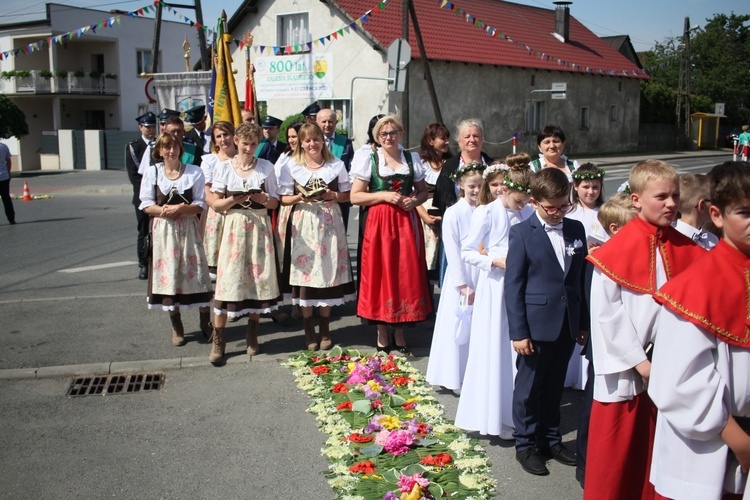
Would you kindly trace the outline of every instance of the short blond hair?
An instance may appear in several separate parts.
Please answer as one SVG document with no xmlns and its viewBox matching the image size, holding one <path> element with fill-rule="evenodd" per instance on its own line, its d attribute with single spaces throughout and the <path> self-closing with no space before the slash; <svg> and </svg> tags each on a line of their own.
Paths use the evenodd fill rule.
<svg viewBox="0 0 750 500">
<path fill-rule="evenodd" d="M 610 229 L 610 225 L 614 224 L 621 228 L 632 219 L 636 217 L 638 212 L 629 194 L 622 192 L 614 195 L 605 202 L 599 209 L 596 217 L 608 235 L 612 237 L 613 233 Z"/>
<path fill-rule="evenodd" d="M 679 181 L 680 185 L 680 212 L 687 213 L 693 210 L 698 204 L 701 199 L 707 200 L 710 198 L 711 184 L 710 178 L 704 174 L 686 174 L 681 176 Z"/>
<path fill-rule="evenodd" d="M 373 128 L 373 137 L 378 138 L 381 130 L 385 125 L 390 125 L 397 129 L 401 133 L 403 133 L 403 126 L 397 116 L 393 114 L 387 114 L 378 120 Z"/>
<path fill-rule="evenodd" d="M 628 182 L 631 193 L 640 194 L 650 182 L 661 179 L 668 180 L 679 183 L 679 176 L 675 169 L 668 163 L 661 160 L 649 159 L 637 163 L 633 166 L 630 172 Z"/>
</svg>

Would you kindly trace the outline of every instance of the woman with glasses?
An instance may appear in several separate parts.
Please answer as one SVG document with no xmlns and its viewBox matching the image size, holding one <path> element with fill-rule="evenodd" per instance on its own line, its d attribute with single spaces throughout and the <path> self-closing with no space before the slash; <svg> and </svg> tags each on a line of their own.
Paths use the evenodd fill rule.
<svg viewBox="0 0 750 500">
<path fill-rule="evenodd" d="M 408 353 L 402 327 L 424 320 L 433 309 L 428 288 L 423 234 L 416 210 L 427 198 L 424 169 L 418 155 L 406 152 L 400 144 L 403 128 L 396 116 L 386 115 L 376 123 L 373 132 L 381 146 L 375 151 L 360 150 L 356 152 L 351 165 L 352 188 L 351 193 L 351 204 L 366 207 L 359 251 L 359 286 L 357 315 L 377 325 L 377 346 L 382 349 L 391 348 L 388 326 L 393 327 L 393 341 L 396 349 L 403 353 Z"/>
<path fill-rule="evenodd" d="M 564 172 L 568 178 L 569 182 L 572 184 L 574 179 L 572 173 L 577 170 L 579 166 L 577 160 L 570 160 L 563 154 L 565 147 L 566 138 L 562 129 L 555 125 L 546 125 L 537 136 L 537 142 L 539 150 L 539 156 L 531 162 L 530 166 L 533 172 L 537 172 L 545 168 L 557 168 Z"/>
</svg>

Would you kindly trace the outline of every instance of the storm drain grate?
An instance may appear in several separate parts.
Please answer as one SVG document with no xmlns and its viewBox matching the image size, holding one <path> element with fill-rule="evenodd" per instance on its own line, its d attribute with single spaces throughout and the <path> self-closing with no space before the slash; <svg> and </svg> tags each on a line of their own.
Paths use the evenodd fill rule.
<svg viewBox="0 0 750 500">
<path fill-rule="evenodd" d="M 67 397 L 73 397 L 93 395 L 109 395 L 156 391 L 163 387 L 165 379 L 165 373 L 142 373 L 138 374 L 122 374 L 103 376 L 80 377 L 73 379 L 67 392 Z"/>
</svg>

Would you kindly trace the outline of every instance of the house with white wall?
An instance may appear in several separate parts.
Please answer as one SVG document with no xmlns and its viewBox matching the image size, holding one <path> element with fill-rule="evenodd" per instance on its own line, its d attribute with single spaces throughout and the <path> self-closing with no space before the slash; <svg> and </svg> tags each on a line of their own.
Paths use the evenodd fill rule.
<svg viewBox="0 0 750 500">
<path fill-rule="evenodd" d="M 409 146 L 418 146 L 425 125 L 436 120 L 422 62 L 428 61 L 443 122 L 451 128 L 462 118 L 477 117 L 484 121 L 486 150 L 497 157 L 511 151 L 510 139 L 517 133 L 521 150 L 536 151 L 535 135 L 545 124 L 554 123 L 565 129 L 568 153 L 633 151 L 637 149 L 641 80 L 648 77 L 643 70 L 571 16 L 571 2 L 559 2 L 555 10 L 495 0 L 412 0 L 425 45 L 426 59 L 421 56 L 412 20 L 408 21 L 411 61 L 408 65 L 409 136 L 403 140 Z M 306 53 L 312 60 L 325 60 L 330 73 L 326 97 L 318 97 L 313 86 L 307 96 L 288 98 L 279 96 L 266 100 L 268 113 L 281 118 L 298 112 L 317 98 L 320 104 L 353 114 L 353 123 L 345 124 L 356 144 L 363 144 L 369 118 L 376 114 L 400 110 L 402 93 L 389 89 L 387 47 L 402 35 L 402 2 L 370 0 L 246 0 L 229 20 L 229 30 L 237 40 L 249 31 L 254 39 L 250 54 L 258 73 L 279 62 Z M 233 54 L 239 81 L 244 81 L 245 48 L 239 46 Z M 565 93 L 549 91 L 564 83 Z M 238 85 L 242 100 L 245 87 Z M 264 100 L 260 89 L 258 99 Z"/>
<path fill-rule="evenodd" d="M 150 70 L 154 18 L 132 16 L 120 11 L 108 12 L 53 3 L 47 3 L 45 20 L 0 25 L 0 54 L 8 53 L 0 61 L 0 88 L 25 113 L 30 133 L 20 140 L 12 139 L 6 141 L 13 155 L 14 170 L 35 170 L 41 168 L 74 168 L 65 162 L 63 153 L 57 161 L 54 155 L 39 155 L 44 143 L 58 140 L 57 134 L 72 141 L 62 141 L 61 148 L 76 147 L 75 142 L 83 142 L 83 131 L 133 131 L 134 138 L 138 130 L 135 118 L 148 109 L 147 80 L 139 75 Z M 198 46 L 197 30 L 188 24 L 163 20 L 160 33 L 159 72 L 179 72 L 185 69 L 184 53 L 181 47 L 186 37 L 193 48 Z M 95 154 L 86 161 L 102 163 Z M 84 27 L 88 29 L 78 37 L 76 31 Z M 34 44 L 34 51 L 28 50 Z"/>
</svg>

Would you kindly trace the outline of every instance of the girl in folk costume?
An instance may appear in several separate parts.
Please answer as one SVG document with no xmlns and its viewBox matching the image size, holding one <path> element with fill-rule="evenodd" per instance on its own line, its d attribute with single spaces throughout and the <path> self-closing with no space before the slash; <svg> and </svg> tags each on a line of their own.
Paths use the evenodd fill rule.
<svg viewBox="0 0 750 500">
<path fill-rule="evenodd" d="M 572 173 L 573 181 L 573 197 L 574 209 L 565 216 L 568 218 L 580 221 L 583 225 L 588 241 L 589 252 L 594 247 L 598 246 L 606 239 L 606 235 L 597 217 L 599 208 L 604 202 L 603 184 L 604 170 L 597 167 L 591 163 L 585 163 Z M 576 343 L 569 363 L 564 386 L 580 390 L 584 389 L 588 377 L 587 373 L 589 361 L 582 354 L 583 345 Z M 593 243 L 595 238 L 598 243 Z"/>
<path fill-rule="evenodd" d="M 199 167 L 179 162 L 183 152 L 182 142 L 172 134 L 162 133 L 156 140 L 152 154 L 158 163 L 144 172 L 140 192 L 141 203 L 139 209 L 152 217 L 151 238 L 153 247 L 152 264 L 149 270 L 149 309 L 161 309 L 169 312 L 172 325 L 172 344 L 179 347 L 186 344 L 180 310 L 192 307 L 200 307 L 200 324 L 203 335 L 207 337 L 210 333 L 210 317 L 211 287 L 208 269 L 199 230 L 197 215 L 205 209 L 204 194 L 205 179 Z"/>
<path fill-rule="evenodd" d="M 441 292 L 426 375 L 426 379 L 430 384 L 440 386 L 458 392 L 461 387 L 469 351 L 469 342 L 457 342 L 455 327 L 457 309 L 460 304 L 472 305 L 479 269 L 464 262 L 461 256 L 461 246 L 471 226 L 471 216 L 477 206 L 479 194 L 483 182 L 482 173 L 486 167 L 480 163 L 468 163 L 454 172 L 452 178 L 460 186 L 459 201 L 447 209 L 443 217 L 442 230 L 442 243 L 448 262 L 446 277 Z"/>
<path fill-rule="evenodd" d="M 215 196 L 210 190 L 212 185 L 214 171 L 219 164 L 228 161 L 236 155 L 237 151 L 234 141 L 234 125 L 225 121 L 216 121 L 211 128 L 211 154 L 203 155 L 201 165 L 206 181 L 205 193 L 206 201 L 209 205 L 214 201 Z M 224 215 L 217 212 L 209 206 L 204 222 L 204 249 L 212 279 L 216 279 L 216 269 L 224 219 Z"/>
<path fill-rule="evenodd" d="M 538 158 L 534 159 L 530 164 L 532 171 L 537 172 L 544 168 L 557 168 L 561 170 L 568 176 L 569 182 L 573 182 L 572 173 L 579 168 L 576 160 L 570 160 L 563 154 L 565 147 L 566 138 L 564 133 L 561 128 L 555 125 L 546 125 L 537 136 L 537 143 L 540 152 Z"/>
<path fill-rule="evenodd" d="M 654 298 L 662 305 L 648 392 L 657 408 L 658 413 L 650 479 L 658 494 L 666 498 L 712 500 L 749 497 L 748 472 L 750 464 L 750 295 L 750 166 L 747 162 L 728 162 L 711 169 L 710 215 L 714 224 L 723 231 L 723 238 L 716 247 L 694 262 L 678 276 L 659 289 Z M 710 287 L 715 282 L 720 288 Z"/>
<path fill-rule="evenodd" d="M 339 203 L 348 201 L 351 184 L 343 162 L 335 158 L 326 147 L 322 130 L 315 124 L 303 124 L 300 129 L 295 152 L 281 168 L 279 180 L 279 192 L 283 204 L 293 206 L 285 234 L 284 257 L 285 265 L 289 265 L 289 282 L 292 288 L 292 302 L 301 307 L 304 321 L 305 344 L 309 350 L 329 350 L 333 345 L 329 334 L 330 306 L 339 305 L 355 299 L 355 288 L 350 270 L 349 255 L 343 219 Z M 319 336 L 315 335 L 313 307 L 319 307 Z"/>
<path fill-rule="evenodd" d="M 425 239 L 425 248 L 428 277 L 432 283 L 437 283 L 439 267 L 439 254 L 441 227 L 441 217 L 438 209 L 433 208 L 433 199 L 437 180 L 441 172 L 443 164 L 450 155 L 449 151 L 450 133 L 446 127 L 439 123 L 431 123 L 425 128 L 420 147 L 420 155 L 426 175 L 425 180 L 428 191 L 428 199 L 416 209 L 421 220 Z"/>
<path fill-rule="evenodd" d="M 672 166 L 660 160 L 646 160 L 636 164 L 630 172 L 629 183 L 633 204 L 639 211 L 638 215 L 609 240 L 586 258 L 594 265 L 590 299 L 592 357 L 595 371 L 593 401 L 590 420 L 585 475 L 584 499 L 611 499 L 654 498 L 655 492 L 648 479 L 656 416 L 656 409 L 645 391 L 651 371 L 649 352 L 661 333 L 657 323 L 659 308 L 653 299 L 656 290 L 706 252 L 670 226 L 677 214 L 679 199 L 678 175 Z"/>
<path fill-rule="evenodd" d="M 247 342 L 247 354 L 252 356 L 260 351 L 257 338 L 260 314 L 277 309 L 281 300 L 278 284 L 273 235 L 268 210 L 278 206 L 277 184 L 273 163 L 253 157 L 261 136 L 260 128 L 256 124 L 243 123 L 235 130 L 235 141 L 238 151 L 234 158 L 221 164 L 214 173 L 212 191 L 217 196 L 212 207 L 219 212 L 227 212 L 219 253 L 215 292 L 213 345 L 208 361 L 219 364 L 223 359 L 226 343 L 224 331 L 228 316 L 234 318 L 248 315 Z"/>
<path fill-rule="evenodd" d="M 366 217 L 361 234 L 357 315 L 377 324 L 377 346 L 386 349 L 390 347 L 388 325 L 392 325 L 395 348 L 404 353 L 408 352 L 403 331 L 405 325 L 423 321 L 432 310 L 426 271 L 423 234 L 415 208 L 426 201 L 427 189 L 424 181 L 425 173 L 417 155 L 404 151 L 399 143 L 404 129 L 396 117 L 387 114 L 376 123 L 373 132 L 381 145 L 376 152 L 361 149 L 356 152 L 351 165 L 352 186 L 351 203 L 368 208 L 361 216 Z"/>
<path fill-rule="evenodd" d="M 278 263 L 280 267 L 279 272 L 279 286 L 285 301 L 291 299 L 291 286 L 289 283 L 289 263 L 284 263 L 284 251 L 289 223 L 289 217 L 292 211 L 293 205 L 284 205 L 283 203 L 278 207 L 274 234 L 275 237 Z M 288 127 L 286 132 L 287 146 L 286 150 L 281 154 L 274 166 L 277 180 L 280 178 L 282 167 L 289 161 L 297 146 L 299 130 L 303 124 L 302 122 L 295 122 Z M 292 305 L 292 318 L 297 319 L 302 318 L 302 313 L 298 305 Z"/>
<path fill-rule="evenodd" d="M 480 195 L 480 205 L 472 215 L 469 233 L 462 243 L 462 256 L 464 261 L 481 270 L 477 280 L 467 365 L 455 422 L 458 427 L 511 440 L 513 431 L 512 402 L 515 357 L 512 351 L 503 296 L 506 257 L 508 249 L 508 234 L 511 226 L 528 218 L 533 212 L 533 208 L 527 205 L 531 197 L 530 184 L 532 173 L 528 165 L 530 158 L 527 153 L 507 156 L 506 163 L 495 162 L 484 171 L 484 181 Z M 480 250 L 480 245 L 486 252 Z"/>
</svg>

